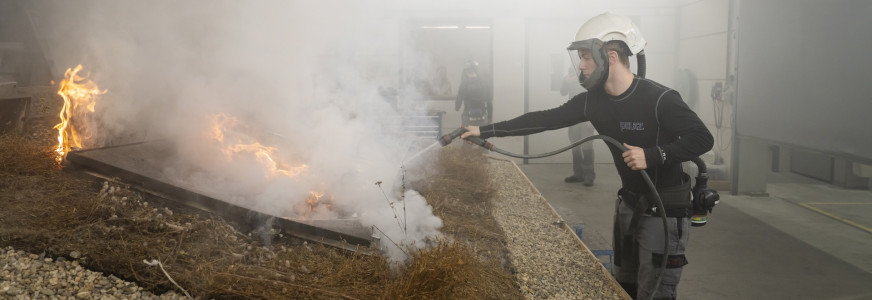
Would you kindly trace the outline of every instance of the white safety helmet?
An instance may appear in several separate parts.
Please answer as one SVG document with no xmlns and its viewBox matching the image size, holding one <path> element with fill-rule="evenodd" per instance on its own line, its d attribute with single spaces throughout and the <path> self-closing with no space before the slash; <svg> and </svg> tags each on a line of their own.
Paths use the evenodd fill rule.
<svg viewBox="0 0 872 300">
<path fill-rule="evenodd" d="M 610 13 L 604 13 L 590 19 L 579 28 L 574 40 L 567 49 L 574 65 L 581 85 L 588 89 L 603 83 L 608 77 L 608 57 L 604 46 L 606 42 L 619 41 L 623 43 L 628 56 L 636 54 L 644 55 L 643 50 L 646 45 L 646 41 L 642 36 L 637 26 L 627 17 Z M 580 58 L 578 52 L 582 49 L 589 49 L 597 66 L 594 72 L 586 77 L 578 68 Z M 640 69 L 639 73 L 644 73 L 644 69 Z"/>
</svg>

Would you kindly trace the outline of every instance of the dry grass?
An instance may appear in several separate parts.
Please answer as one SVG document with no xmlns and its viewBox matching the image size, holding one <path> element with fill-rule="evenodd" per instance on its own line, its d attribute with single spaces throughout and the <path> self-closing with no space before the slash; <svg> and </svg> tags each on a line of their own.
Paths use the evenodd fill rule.
<svg viewBox="0 0 872 300">
<path fill-rule="evenodd" d="M 159 269 L 143 264 L 143 259 L 158 259 L 177 283 L 196 297 L 220 299 L 515 299 L 521 298 L 517 285 L 512 280 L 510 263 L 505 258 L 504 236 L 489 214 L 489 198 L 494 194 L 486 183 L 482 157 L 469 152 L 475 150 L 463 147 L 449 147 L 440 152 L 441 166 L 423 180 L 410 184 L 429 200 L 445 225 L 443 231 L 447 237 L 429 250 L 412 251 L 412 260 L 397 268 L 392 268 L 383 257 L 350 253 L 285 237 L 275 237 L 269 245 L 238 231 L 234 225 L 214 216 L 123 187 L 105 190 L 102 182 L 76 173 L 63 171 L 54 160 L 52 141 L 41 138 L 30 139 L 13 136 L 1 136 L 0 145 L 0 246 L 10 246 L 49 256 L 68 256 L 72 250 L 81 252 L 83 266 L 130 280 L 158 293 L 175 288 Z M 28 137 L 46 136 L 28 133 Z"/>
</svg>

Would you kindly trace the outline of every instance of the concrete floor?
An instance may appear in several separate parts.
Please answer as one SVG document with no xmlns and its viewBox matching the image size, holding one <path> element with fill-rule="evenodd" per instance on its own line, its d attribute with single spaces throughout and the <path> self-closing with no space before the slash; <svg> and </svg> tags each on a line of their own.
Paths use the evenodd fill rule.
<svg viewBox="0 0 872 300">
<path fill-rule="evenodd" d="M 791 173 L 771 173 L 767 189 L 768 197 L 734 196 L 727 191 L 719 191 L 722 200 L 710 215 L 706 226 L 692 228 L 687 254 L 690 264 L 685 267 L 679 287 L 679 299 L 872 299 L 872 192 L 843 189 Z M 617 174 L 612 164 L 596 164 L 597 177 L 593 187 L 585 187 L 579 183 L 566 183 L 562 180 L 572 172 L 570 164 L 526 164 L 519 167 L 567 223 L 583 226 L 582 240 L 592 250 L 610 250 L 615 194 L 620 185 Z"/>
</svg>

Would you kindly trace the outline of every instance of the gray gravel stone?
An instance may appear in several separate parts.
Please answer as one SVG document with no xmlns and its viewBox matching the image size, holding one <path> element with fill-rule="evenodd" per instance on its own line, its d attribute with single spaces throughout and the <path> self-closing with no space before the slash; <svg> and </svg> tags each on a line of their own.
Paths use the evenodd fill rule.
<svg viewBox="0 0 872 300">
<path fill-rule="evenodd" d="M 187 297 L 171 291 L 161 295 L 157 295 L 144 291 L 133 283 L 124 281 L 114 276 L 108 276 L 82 268 L 78 261 L 54 260 L 7 247 L 0 249 L 0 299 L 99 299 L 103 300 L 124 299 L 159 299 L 163 300 L 182 299 Z M 113 286 L 117 285 L 123 287 L 127 286 L 124 293 Z M 74 257 L 73 252 L 69 256 Z"/>
<path fill-rule="evenodd" d="M 528 299 L 629 299 L 598 260 L 576 236 L 513 162 L 500 159 L 492 158 L 489 165 L 489 172 L 497 193 L 492 204 L 494 217 L 507 235 L 509 257 L 516 269 L 516 277 L 521 287 L 522 294 Z"/>
</svg>

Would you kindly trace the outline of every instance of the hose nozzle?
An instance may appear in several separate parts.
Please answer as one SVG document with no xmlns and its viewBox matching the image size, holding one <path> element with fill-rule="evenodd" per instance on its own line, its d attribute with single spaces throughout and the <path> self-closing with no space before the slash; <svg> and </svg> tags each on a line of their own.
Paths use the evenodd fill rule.
<svg viewBox="0 0 872 300">
<path fill-rule="evenodd" d="M 467 129 L 461 127 L 447 134 L 443 135 L 438 139 L 440 143 L 443 147 L 449 144 L 455 139 L 459 137 L 464 133 L 467 132 Z"/>
</svg>

